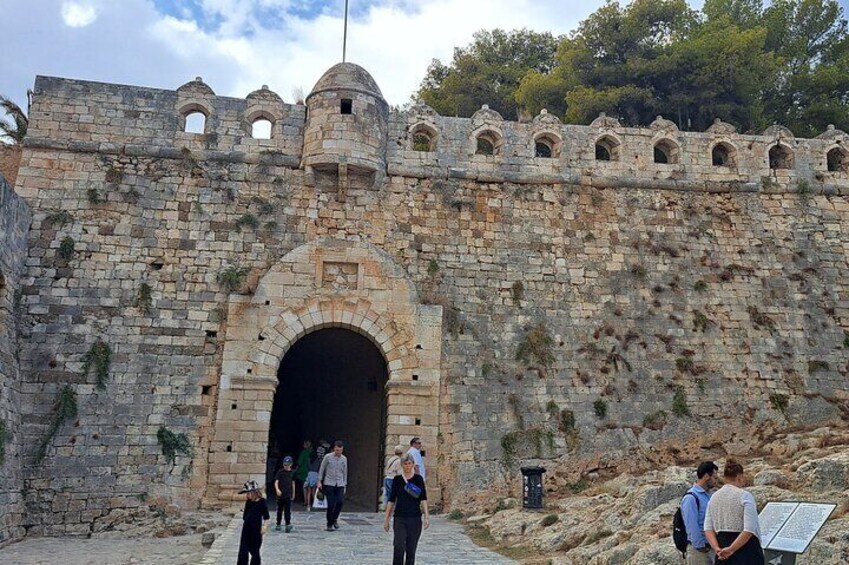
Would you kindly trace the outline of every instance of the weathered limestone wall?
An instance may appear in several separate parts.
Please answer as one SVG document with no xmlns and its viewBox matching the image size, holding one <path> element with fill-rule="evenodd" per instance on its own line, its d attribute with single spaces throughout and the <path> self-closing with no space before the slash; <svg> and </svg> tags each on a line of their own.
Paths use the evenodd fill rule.
<svg viewBox="0 0 849 565">
<path fill-rule="evenodd" d="M 238 134 L 244 101 L 211 97 L 196 85 L 184 97 L 226 107 L 225 117 L 208 117 L 216 138 L 174 132 L 179 126 L 178 93 L 39 78 L 17 190 L 35 210 L 24 292 L 23 401 L 31 412 L 22 425 L 32 526 L 36 532 L 85 532 L 101 527 L 110 512 L 160 499 L 196 504 L 208 483 L 210 451 L 221 383 L 231 369 L 222 366 L 223 344 L 228 338 L 227 315 L 240 307 L 218 281 L 229 265 L 248 267 L 247 292 L 291 250 L 323 238 L 371 244 L 400 266 L 422 302 L 443 306 L 438 441 L 440 487 L 448 500 L 516 472 L 515 462 L 537 456 L 587 458 L 692 435 L 704 429 L 764 421 L 807 423 L 839 418 L 846 405 L 846 333 L 849 328 L 846 173 L 821 172 L 825 140 L 783 140 L 798 147 L 795 170 L 771 171 L 756 157 L 737 161 L 743 172 L 714 171 L 701 163 L 702 145 L 663 175 L 630 152 L 636 141 L 623 141 L 621 161 L 581 168 L 586 151 L 563 143 L 559 164 L 511 165 L 467 152 L 467 162 L 482 161 L 471 176 L 416 154 L 392 165 L 393 145 L 413 118 L 390 122 L 389 178 L 375 187 L 353 184 L 343 202 L 332 185 L 307 186 L 296 150 L 276 149 L 271 153 Z M 79 417 L 59 430 L 42 463 L 35 465 L 34 450 L 46 432 L 58 390 L 68 382 L 78 392 Z M 97 389 L 94 371 L 82 374 L 82 358 L 99 338 L 111 346 L 112 362 L 105 389 Z M 167 463 L 155 438 L 161 426 L 189 436 L 195 453 Z M 70 260 L 57 255 L 63 237 L 74 239 Z M 515 169 L 521 182 L 495 182 Z M 291 142 L 304 128 L 293 117 Z M 56 221 L 54 209 L 70 213 L 64 224 Z M 517 361 L 519 348 L 532 353 Z"/>
<path fill-rule="evenodd" d="M 21 278 L 27 251 L 27 236 L 32 216 L 27 205 L 12 189 L 0 174 L 0 546 L 12 539 L 21 537 L 24 532 L 22 525 L 24 509 L 22 494 L 23 482 L 21 462 L 22 436 L 20 426 L 22 416 L 21 395 L 22 384 L 18 358 L 19 302 L 22 284 Z"/>
<path fill-rule="evenodd" d="M 20 164 L 21 150 L 19 146 L 7 145 L 0 142 L 0 176 L 4 177 L 10 186 L 14 186 L 16 181 L 18 169 Z"/>
</svg>

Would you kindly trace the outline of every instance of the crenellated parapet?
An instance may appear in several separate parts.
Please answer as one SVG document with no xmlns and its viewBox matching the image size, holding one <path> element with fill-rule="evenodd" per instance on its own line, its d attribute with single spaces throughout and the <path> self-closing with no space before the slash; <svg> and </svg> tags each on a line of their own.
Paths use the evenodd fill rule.
<svg viewBox="0 0 849 565">
<path fill-rule="evenodd" d="M 718 120 L 705 132 L 681 132 L 675 123 L 660 116 L 646 128 L 623 127 L 616 119 L 603 114 L 587 126 L 565 125 L 544 110 L 529 123 L 509 122 L 485 106 L 470 118 L 442 117 L 426 106 L 416 105 L 406 112 L 392 115 L 387 161 L 390 175 L 415 176 L 436 176 L 494 182 L 558 184 L 563 183 L 610 187 L 642 186 L 648 188 L 735 190 L 795 190 L 802 180 L 811 189 L 820 184 L 826 192 L 849 189 L 849 151 L 846 134 L 830 126 L 828 131 L 814 139 L 800 139 L 784 126 L 772 126 L 759 135 L 741 134 L 731 125 Z"/>
<path fill-rule="evenodd" d="M 510 122 L 485 105 L 470 118 L 447 117 L 420 103 L 406 110 L 391 112 L 375 81 L 362 67 L 344 62 L 325 72 L 303 104 L 288 104 L 265 86 L 242 99 L 219 96 L 198 77 L 173 91 L 44 77 L 37 78 L 27 145 L 102 152 L 126 152 L 176 158 L 187 148 L 202 159 L 266 163 L 306 170 L 307 184 L 315 184 L 317 176 L 330 174 L 342 195 L 351 178 L 365 176 L 374 187 L 384 175 L 426 178 L 458 178 L 492 183 L 549 184 L 578 184 L 600 187 L 639 187 L 676 190 L 767 191 L 818 190 L 833 192 L 849 191 L 849 151 L 846 133 L 832 128 L 814 139 L 797 139 L 789 129 L 776 125 L 757 135 L 738 133 L 732 125 L 718 120 L 704 132 L 680 131 L 675 123 L 660 116 L 646 127 L 624 127 L 617 119 L 603 114 L 587 126 L 566 125 L 545 110 L 528 122 Z M 266 125 L 266 135 L 258 134 L 257 123 Z"/>
</svg>

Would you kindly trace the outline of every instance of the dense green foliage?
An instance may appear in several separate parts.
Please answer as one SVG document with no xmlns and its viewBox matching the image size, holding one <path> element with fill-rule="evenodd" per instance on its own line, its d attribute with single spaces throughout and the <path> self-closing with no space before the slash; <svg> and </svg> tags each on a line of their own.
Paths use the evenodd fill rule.
<svg viewBox="0 0 849 565">
<path fill-rule="evenodd" d="M 589 124 L 601 111 L 617 117 L 626 125 L 647 125 L 659 114 L 676 122 L 682 130 L 705 130 L 717 117 L 750 132 L 774 123 L 784 124 L 800 136 L 813 136 L 823 131 L 829 123 L 849 131 L 849 35 L 841 6 L 834 0 L 774 0 L 767 6 L 760 0 L 705 0 L 702 11 L 693 11 L 685 0 L 636 0 L 624 6 L 610 1 L 588 17 L 569 37 L 554 38 L 525 30 L 479 32 L 468 47 L 456 49 L 450 65 L 434 60 L 418 92 L 420 98 L 443 115 L 470 116 L 485 103 L 508 119 L 537 114 L 544 107 L 568 123 Z"/>
</svg>

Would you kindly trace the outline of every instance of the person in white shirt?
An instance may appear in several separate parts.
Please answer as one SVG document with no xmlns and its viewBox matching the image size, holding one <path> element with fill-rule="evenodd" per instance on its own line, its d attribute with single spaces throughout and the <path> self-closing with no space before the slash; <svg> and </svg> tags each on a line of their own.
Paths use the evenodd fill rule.
<svg viewBox="0 0 849 565">
<path fill-rule="evenodd" d="M 704 524 L 705 535 L 716 555 L 718 563 L 725 565 L 764 565 L 764 557 L 760 542 L 760 533 L 756 501 L 752 494 L 742 488 L 745 484 L 745 477 L 742 465 L 733 459 L 728 459 L 723 472 L 725 485 L 711 497 L 707 507 Z"/>
<path fill-rule="evenodd" d="M 426 472 L 425 465 L 422 453 L 422 443 L 420 437 L 413 437 L 410 442 L 410 448 L 407 453 L 412 457 L 415 464 L 415 473 L 421 475 L 422 479 L 426 480 Z"/>
</svg>

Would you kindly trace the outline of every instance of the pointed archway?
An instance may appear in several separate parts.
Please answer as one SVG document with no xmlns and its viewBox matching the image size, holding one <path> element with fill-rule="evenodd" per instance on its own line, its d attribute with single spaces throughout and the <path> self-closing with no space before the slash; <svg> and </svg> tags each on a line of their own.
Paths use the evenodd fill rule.
<svg viewBox="0 0 849 565">
<path fill-rule="evenodd" d="M 346 328 L 325 328 L 303 336 L 287 352 L 280 365 L 269 429 L 269 467 L 274 468 L 286 454 L 296 458 L 305 439 L 316 445 L 323 439 L 332 444 L 335 440 L 343 441 L 349 469 L 346 508 L 363 511 L 374 511 L 378 509 L 385 445 L 385 389 L 388 376 L 386 362 L 378 348 L 364 336 Z"/>
</svg>

